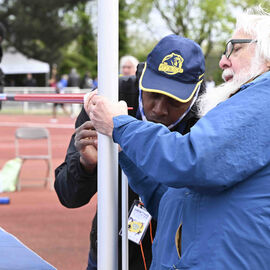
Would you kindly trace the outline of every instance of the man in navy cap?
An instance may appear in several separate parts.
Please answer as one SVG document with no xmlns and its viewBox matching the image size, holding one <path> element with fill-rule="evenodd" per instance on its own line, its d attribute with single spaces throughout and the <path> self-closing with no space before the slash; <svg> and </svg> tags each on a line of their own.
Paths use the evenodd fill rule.
<svg viewBox="0 0 270 270">
<path fill-rule="evenodd" d="M 196 100 L 201 90 L 204 74 L 204 56 L 199 45 L 193 41 L 189 39 L 175 35 L 169 35 L 162 39 L 154 48 L 147 58 L 139 83 L 139 114 L 137 118 L 141 119 L 146 122 L 146 125 L 151 122 L 157 123 L 165 128 L 168 132 L 175 131 L 182 134 L 186 134 L 197 120 L 196 109 Z M 188 191 L 186 188 L 177 189 L 171 188 L 167 185 L 156 181 L 150 177 L 132 162 L 129 159 L 123 152 L 120 152 L 120 164 L 122 168 L 127 174 L 130 186 L 142 199 L 143 203 L 154 219 L 158 220 L 158 225 L 152 249 L 153 258 L 152 259 L 151 269 L 167 269 L 177 263 L 181 254 L 180 247 L 178 250 L 175 245 L 175 237 L 181 229 L 182 217 L 182 206 L 185 195 Z M 90 95 L 85 104 L 86 111 L 88 111 L 88 105 L 92 100 Z M 157 164 L 148 170 L 154 170 L 162 164 Z M 152 136 L 150 137 L 146 134 L 145 140 L 151 140 Z M 144 152 L 145 148 L 140 148 L 140 151 Z M 158 151 L 152 155 L 159 155 Z M 111 117 L 109 112 L 106 117 Z M 97 96 L 96 102 L 98 102 L 99 96 Z M 161 147 L 166 147 L 165 144 Z M 179 242 L 177 239 L 177 246 Z"/>
<path fill-rule="evenodd" d="M 140 64 L 137 69 L 137 77 L 136 82 L 131 84 L 133 77 L 120 77 L 119 82 L 119 93 L 120 99 L 127 101 L 128 105 L 135 108 L 128 113 L 145 121 L 150 121 L 163 124 L 168 127 L 171 131 L 177 131 L 183 134 L 189 131 L 190 127 L 198 120 L 196 113 L 196 99 L 204 90 L 203 78 L 204 68 L 204 58 L 200 47 L 193 41 L 174 35 L 169 35 L 158 44 L 150 55 L 152 60 L 150 62 L 147 60 L 145 69 L 143 69 L 144 65 Z M 94 129 L 93 125 L 84 109 L 83 109 L 77 119 L 76 124 L 76 132 L 72 137 L 64 164 L 63 162 L 56 170 L 55 189 L 62 204 L 68 207 L 78 207 L 87 204 L 97 190 L 97 173 L 96 169 L 97 165 L 97 151 L 96 146 L 97 133 Z M 144 266 L 139 246 L 129 240 L 129 270 L 135 270 L 144 269 Z M 162 58 L 158 64 L 162 64 L 159 69 L 167 70 L 165 74 L 163 71 L 157 71 L 157 75 L 152 82 L 142 83 L 138 88 L 138 81 L 143 71 L 143 79 L 147 78 L 148 69 L 151 64 L 160 53 L 164 54 Z M 89 258 L 88 269 L 96 269 L 97 236 L 96 217 L 93 222 L 91 234 L 91 247 Z M 151 213 L 156 219 L 158 198 L 151 198 L 154 194 L 155 186 L 157 193 L 166 191 L 165 187 L 160 185 L 160 190 L 155 184 L 147 192 L 152 205 Z M 151 243 L 149 237 L 149 232 L 147 232 L 142 242 L 147 268 L 149 268 L 151 261 Z M 173 72 L 177 82 L 169 80 L 173 85 L 165 83 L 163 88 L 152 90 L 159 84 L 157 80 L 162 76 L 166 82 Z M 169 253 L 172 249 L 172 259 L 178 256 L 172 244 L 175 232 L 170 234 L 170 242 L 167 250 L 168 242 L 164 243 L 164 247 Z M 131 206 L 134 199 L 139 199 L 137 195 L 129 189 L 129 206 Z M 163 228 L 159 234 L 159 238 L 163 237 L 167 238 L 167 233 L 163 235 Z M 177 219 L 180 219 L 178 209 L 175 208 L 176 213 L 172 213 L 173 216 L 178 215 Z M 121 241 L 119 237 L 119 252 L 121 255 Z M 144 176 L 139 171 L 139 179 Z M 187 78 L 181 83 L 181 77 Z M 159 258 L 163 260 L 166 253 Z M 176 231 L 177 229 L 174 225 L 172 230 Z M 188 65 L 188 70 L 182 70 Z M 187 72 L 191 72 L 193 76 L 188 75 Z M 135 95 L 133 88 L 136 88 L 136 95 Z M 119 260 L 119 269 L 121 269 L 120 265 L 121 260 Z M 136 113 L 139 102 L 139 108 L 136 115 Z M 189 88 L 191 82 L 193 87 Z M 121 226 L 120 219 L 118 224 Z"/>
</svg>

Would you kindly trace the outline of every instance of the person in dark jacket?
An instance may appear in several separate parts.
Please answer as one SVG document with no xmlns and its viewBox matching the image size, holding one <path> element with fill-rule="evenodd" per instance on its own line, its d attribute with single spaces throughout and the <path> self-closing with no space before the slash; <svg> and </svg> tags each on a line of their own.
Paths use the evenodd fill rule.
<svg viewBox="0 0 270 270">
<path fill-rule="evenodd" d="M 96 138 L 96 133 L 84 109 L 83 108 L 77 119 L 76 124 L 77 129 L 71 140 L 65 162 L 56 169 L 55 189 L 62 204 L 68 207 L 78 207 L 87 203 L 95 193 L 97 189 L 96 176 L 96 169 L 97 157 L 96 148 L 94 141 Z M 156 116 L 151 120 L 170 126 L 172 131 L 188 132 L 190 127 L 198 120 L 195 115 L 194 107 L 192 107 L 193 99 L 187 103 L 182 103 L 174 100 L 164 95 L 144 93 L 145 106 L 144 110 L 146 114 L 153 114 L 153 110 Z M 137 112 L 138 102 L 141 102 L 141 95 L 139 98 L 138 80 L 141 74 L 144 64 L 139 64 L 137 71 L 137 80 L 135 76 L 125 77 L 120 77 L 119 92 L 119 99 L 126 101 L 129 107 L 135 108 L 128 113 L 140 119 L 144 118 L 144 114 L 141 107 Z M 144 269 L 143 261 L 140 253 L 139 246 L 131 242 L 129 244 L 129 269 L 134 270 Z M 96 227 L 97 217 L 95 216 L 93 223 L 91 234 L 91 246 L 88 269 L 95 269 L 97 249 L 96 243 L 97 235 Z M 151 254 L 151 243 L 148 231 L 143 241 L 143 245 L 146 261 L 147 269 L 149 269 L 152 257 Z M 177 110 L 177 114 L 181 120 L 176 122 L 170 115 L 165 112 L 169 109 Z M 129 207 L 139 197 L 129 188 Z M 204 83 L 198 89 L 196 96 L 204 91 Z M 152 103 L 157 104 L 156 108 L 152 107 Z M 119 237 L 119 246 L 121 246 L 121 241 Z M 119 261 L 119 270 L 121 265 Z M 119 224 L 121 224 L 120 217 Z"/>
<path fill-rule="evenodd" d="M 28 73 L 24 79 L 23 82 L 23 86 L 35 87 L 37 84 L 36 80 L 31 73 Z"/>
<path fill-rule="evenodd" d="M 97 180 L 96 159 L 94 167 L 89 166 L 83 162 L 83 158 L 82 151 L 84 151 L 84 147 L 82 140 L 86 129 L 88 129 L 91 124 L 90 120 L 83 107 L 75 122 L 76 131 L 72 136 L 64 162 L 55 170 L 55 189 L 61 203 L 68 208 L 74 208 L 82 206 L 88 203 L 93 196 L 97 191 Z M 142 62 L 138 67 L 138 72 L 137 76 L 123 76 L 119 77 L 119 99 L 124 99 L 129 105 L 133 109 L 129 112 L 132 117 L 136 115 L 138 104 L 138 84 L 139 70 L 141 71 L 144 65 Z M 97 215 L 95 216 L 92 223 L 92 229 L 90 235 L 90 246 L 91 246 L 89 255 L 88 270 L 96 269 L 97 255 Z M 129 242 L 129 260 L 130 270 L 135 270 L 144 269 L 144 264 L 140 246 L 132 242 Z M 147 267 L 149 267 L 151 262 L 151 246 L 152 244 L 149 230 L 148 229 L 142 242 L 142 245 Z M 129 208 L 139 196 L 130 189 L 129 188 Z M 121 226 L 121 218 L 120 216 L 118 221 L 119 227 L 119 231 Z M 153 231 L 155 231 L 155 222 L 152 222 Z M 119 250 L 121 247 L 121 239 L 119 236 Z M 121 264 L 121 256 L 119 256 L 119 267 Z M 119 201 L 121 196 L 121 191 L 119 191 Z M 118 205 L 122 205 L 120 201 Z M 119 177 L 119 184 L 121 180 Z"/>
</svg>

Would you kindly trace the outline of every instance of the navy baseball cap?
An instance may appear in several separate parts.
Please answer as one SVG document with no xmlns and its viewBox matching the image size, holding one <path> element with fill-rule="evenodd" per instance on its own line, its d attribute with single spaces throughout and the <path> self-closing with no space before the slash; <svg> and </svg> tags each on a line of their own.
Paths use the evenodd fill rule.
<svg viewBox="0 0 270 270">
<path fill-rule="evenodd" d="M 148 56 L 140 80 L 140 87 L 143 91 L 160 93 L 168 96 L 183 103 L 185 103 L 191 100 L 202 82 L 205 70 L 205 64 L 203 52 L 197 43 L 187 38 L 172 34 L 165 37 L 157 44 Z"/>
</svg>

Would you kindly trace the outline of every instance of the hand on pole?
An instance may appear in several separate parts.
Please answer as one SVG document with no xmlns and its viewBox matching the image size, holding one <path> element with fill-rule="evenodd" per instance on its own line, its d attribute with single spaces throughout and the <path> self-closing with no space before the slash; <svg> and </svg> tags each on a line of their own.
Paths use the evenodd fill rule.
<svg viewBox="0 0 270 270">
<path fill-rule="evenodd" d="M 110 101 L 105 97 L 97 95 L 92 95 L 89 102 L 88 103 L 87 108 L 87 112 L 89 109 L 90 113 L 89 116 L 96 130 L 101 133 L 108 136 L 112 137 L 113 125 L 113 117 L 121 115 L 126 115 L 128 114 L 128 110 L 127 105 L 125 101 L 121 101 L 116 103 Z"/>
</svg>

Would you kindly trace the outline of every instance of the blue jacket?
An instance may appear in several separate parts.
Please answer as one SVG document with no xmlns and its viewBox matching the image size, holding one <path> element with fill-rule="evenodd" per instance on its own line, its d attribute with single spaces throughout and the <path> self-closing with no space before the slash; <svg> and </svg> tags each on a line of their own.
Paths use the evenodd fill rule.
<svg viewBox="0 0 270 270">
<path fill-rule="evenodd" d="M 114 141 L 121 145 L 123 152 L 149 179 L 149 184 L 158 183 L 165 189 L 169 187 L 174 189 L 189 188 L 186 192 L 182 193 L 182 201 L 178 204 L 172 204 L 170 200 L 161 200 L 159 208 L 173 209 L 179 206 L 182 210 L 176 212 L 175 222 L 182 221 L 181 258 L 172 266 L 153 265 L 152 269 L 183 269 L 202 270 L 249 269 L 268 270 L 270 263 L 270 136 L 270 74 L 268 71 L 252 82 L 243 86 L 239 92 L 226 101 L 220 104 L 197 122 L 190 132 L 184 136 L 176 132 L 171 132 L 162 125 L 139 121 L 129 116 L 119 116 L 114 118 L 114 128 L 113 135 Z M 158 224 L 168 222 L 163 216 L 159 214 Z M 168 260 L 170 255 L 168 251 Z"/>
<path fill-rule="evenodd" d="M 168 269 L 179 261 L 179 256 L 175 244 L 175 236 L 178 228 L 182 221 L 182 207 L 185 193 L 188 192 L 188 188 L 171 188 L 164 185 L 153 180 L 148 177 L 134 165 L 122 151 L 119 156 L 119 158 L 121 167 L 128 177 L 130 187 L 139 194 L 145 206 L 152 216 L 158 221 L 157 228 L 152 248 L 152 260 L 151 269 Z"/>
<path fill-rule="evenodd" d="M 149 177 L 140 170 L 134 164 L 122 151 L 119 155 L 119 162 L 122 168 L 128 177 L 129 185 L 137 194 L 139 194 L 147 210 L 151 213 L 152 217 L 159 221 L 152 248 L 152 260 L 151 269 L 160 269 L 156 266 L 161 265 L 167 267 L 167 268 L 177 262 L 179 258 L 175 244 L 175 236 L 178 228 L 181 223 L 183 198 L 188 189 L 184 188 L 177 189 L 169 187 L 155 181 Z M 177 126 L 176 131 L 182 133 L 188 131 L 190 123 L 182 122 Z"/>
</svg>

